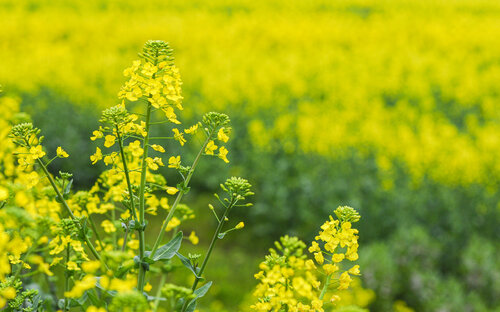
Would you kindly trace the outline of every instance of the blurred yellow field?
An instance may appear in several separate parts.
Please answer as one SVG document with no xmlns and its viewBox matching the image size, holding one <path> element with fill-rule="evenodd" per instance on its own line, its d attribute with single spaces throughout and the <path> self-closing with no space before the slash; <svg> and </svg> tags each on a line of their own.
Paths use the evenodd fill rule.
<svg viewBox="0 0 500 312">
<path fill-rule="evenodd" d="M 187 111 L 204 112 L 207 106 L 243 112 L 256 120 L 248 128 L 259 144 L 265 147 L 270 136 L 286 137 L 288 133 L 297 133 L 301 150 L 339 157 L 347 149 L 353 148 L 363 153 L 375 153 L 380 167 L 390 171 L 393 160 L 405 164 L 417 183 L 424 174 L 444 183 L 465 184 L 477 183 L 496 188 L 500 172 L 500 165 L 496 160 L 500 155 L 498 93 L 500 45 L 494 40 L 499 34 L 500 3 L 493 1 L 405 1 L 236 1 L 187 2 L 85 1 L 3 1 L 0 16 L 2 21 L 0 59 L 0 79 L 5 89 L 31 92 L 42 86 L 48 86 L 68 95 L 76 103 L 104 107 L 116 103 L 116 95 L 122 80 L 121 71 L 134 56 L 136 48 L 149 38 L 168 39 L 174 48 L 185 86 L 184 94 Z M 389 174 L 386 187 L 392 187 Z"/>
</svg>

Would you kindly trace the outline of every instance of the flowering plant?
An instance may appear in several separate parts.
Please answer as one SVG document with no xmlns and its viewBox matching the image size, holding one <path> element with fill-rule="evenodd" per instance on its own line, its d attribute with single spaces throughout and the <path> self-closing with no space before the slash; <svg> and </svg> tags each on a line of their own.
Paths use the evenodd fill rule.
<svg viewBox="0 0 500 312">
<path fill-rule="evenodd" d="M 25 114 L 16 114 L 17 107 L 11 103 L 2 122 L 2 136 L 11 138 L 0 149 L 0 305 L 7 311 L 157 311 L 161 308 L 171 311 L 194 312 L 198 302 L 210 289 L 212 282 L 206 280 L 204 273 L 216 243 L 232 231 L 243 229 L 243 221 L 229 226 L 229 213 L 236 207 L 250 206 L 246 199 L 253 194 L 250 183 L 243 178 L 231 177 L 221 184 L 221 194 L 216 193 L 217 206 L 208 205 L 218 223 L 205 255 L 184 255 L 180 248 L 184 239 L 196 245 L 199 239 L 194 230 L 187 236 L 180 230 L 181 224 L 195 217 L 194 211 L 181 201 L 190 189 L 190 182 L 201 159 L 206 156 L 219 158 L 228 164 L 226 144 L 230 138 L 231 128 L 229 116 L 211 111 L 204 115 L 201 121 L 183 129 L 177 115 L 182 110 L 181 79 L 168 44 L 162 41 L 149 41 L 145 45 L 139 59 L 123 72 L 128 79 L 118 94 L 121 103 L 102 111 L 99 128 L 89 138 L 99 144 L 90 158 L 92 165 L 102 161 L 106 167 L 90 190 L 72 190 L 73 175 L 64 171 L 54 175 L 47 169 L 51 162 L 71 157 L 61 146 L 52 154 L 43 147 L 44 137 Z M 305 245 L 296 239 L 283 238 L 278 248 L 287 252 L 281 258 L 274 250 L 261 266 L 262 271 L 257 276 L 261 283 L 256 292 L 260 299 L 252 308 L 259 311 L 306 311 L 323 311 L 323 298 L 339 268 L 335 265 L 345 259 L 357 259 L 357 232 L 349 226 L 360 218 L 352 208 L 344 207 L 335 211 L 340 221 L 332 219 L 324 225 L 317 240 L 325 243 L 322 248 L 316 241 L 309 249 L 327 277 L 320 295 L 311 292 L 321 285 L 312 271 L 317 266 L 302 255 Z M 164 141 L 183 146 L 194 137 L 202 142 L 196 157 L 189 163 L 180 155 L 174 154 Z M 190 287 L 167 283 L 167 277 L 182 267 L 192 274 L 193 282 Z M 339 275 L 340 289 L 346 289 L 350 281 L 349 274 L 360 274 L 356 266 Z M 158 171 L 164 166 L 178 173 L 178 181 L 171 183 Z M 160 229 L 149 226 L 147 216 L 165 215 Z M 154 136 L 152 129 L 159 124 L 167 125 L 171 132 L 161 136 Z M 344 254 L 336 252 L 337 246 L 348 248 Z M 292 293 L 287 292 L 288 285 L 292 285 Z M 302 304 L 302 297 L 310 301 Z M 173 265 L 175 260 L 183 266 Z M 150 243 L 146 237 L 154 237 Z"/>
</svg>

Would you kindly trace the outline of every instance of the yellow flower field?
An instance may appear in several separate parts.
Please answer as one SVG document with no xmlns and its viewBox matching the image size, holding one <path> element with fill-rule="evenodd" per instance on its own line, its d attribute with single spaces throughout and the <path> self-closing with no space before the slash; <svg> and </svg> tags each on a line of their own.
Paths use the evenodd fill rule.
<svg viewBox="0 0 500 312">
<path fill-rule="evenodd" d="M 235 1 L 188 2 L 155 0 L 144 3 L 133 1 L 73 1 L 69 3 L 49 1 L 2 1 L 0 13 L 2 22 L 0 58 L 0 80 L 7 90 L 34 92 L 41 86 L 47 86 L 69 96 L 74 103 L 104 107 L 110 104 L 120 86 L 121 73 L 135 53 L 135 48 L 151 37 L 169 40 L 177 52 L 177 60 L 184 82 L 187 111 L 193 113 L 212 108 L 237 110 L 252 117 L 249 130 L 261 146 L 265 147 L 271 138 L 297 134 L 301 150 L 337 157 L 352 147 L 362 153 L 376 153 L 379 166 L 389 172 L 394 161 L 404 163 L 417 183 L 424 175 L 448 184 L 480 184 L 496 187 L 500 173 L 500 165 L 496 160 L 500 155 L 498 93 L 500 45 L 494 40 L 499 34 L 500 3 L 493 1 L 427 1 L 407 0 L 385 1 Z M 272 129 L 271 133 L 263 134 L 264 129 Z"/>
</svg>

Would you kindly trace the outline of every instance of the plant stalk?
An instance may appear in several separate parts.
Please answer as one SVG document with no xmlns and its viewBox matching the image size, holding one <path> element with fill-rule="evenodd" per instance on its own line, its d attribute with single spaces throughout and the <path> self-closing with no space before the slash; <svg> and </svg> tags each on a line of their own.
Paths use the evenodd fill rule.
<svg viewBox="0 0 500 312">
<path fill-rule="evenodd" d="M 144 234 L 145 218 L 145 189 L 146 183 L 147 167 L 146 158 L 148 157 L 149 143 L 149 136 L 151 113 L 151 104 L 147 103 L 146 122 L 145 128 L 146 134 L 143 144 L 143 153 L 141 173 L 141 180 L 139 194 L 139 221 L 140 225 L 139 234 L 139 244 L 140 246 L 139 255 L 141 262 L 143 261 L 145 252 L 145 238 Z M 141 263 L 139 267 L 138 285 L 138 289 L 142 294 L 144 287 L 145 281 L 146 269 Z"/>
</svg>

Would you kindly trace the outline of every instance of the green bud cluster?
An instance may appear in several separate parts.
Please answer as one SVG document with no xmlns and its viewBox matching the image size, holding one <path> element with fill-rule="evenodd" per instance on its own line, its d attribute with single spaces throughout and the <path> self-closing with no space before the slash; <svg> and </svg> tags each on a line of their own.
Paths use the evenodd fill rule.
<svg viewBox="0 0 500 312">
<path fill-rule="evenodd" d="M 228 115 L 222 113 L 214 112 L 209 112 L 204 115 L 202 119 L 202 124 L 203 122 L 204 129 L 209 136 L 211 133 L 214 138 L 220 129 L 224 127 L 224 131 L 227 135 L 231 130 L 230 123 L 230 119 Z"/>
<path fill-rule="evenodd" d="M 130 121 L 128 117 L 129 117 L 129 114 L 125 107 L 121 105 L 117 105 L 112 107 L 111 107 L 103 111 L 101 117 L 99 121 L 103 123 L 107 123 L 113 125 L 120 125 Z"/>
<path fill-rule="evenodd" d="M 283 256 L 288 257 L 294 256 L 298 258 L 306 258 L 303 252 L 307 245 L 296 237 L 291 237 L 287 235 L 280 238 L 279 243 L 277 240 L 275 243 L 276 250 L 272 248 L 270 250 L 271 254 L 280 252 Z"/>
<path fill-rule="evenodd" d="M 109 312 L 120 312 L 124 311 L 133 312 L 139 312 L 148 311 L 149 307 L 146 297 L 142 294 L 137 291 L 124 292 L 126 293 L 119 292 L 114 296 L 108 308 Z"/>
<path fill-rule="evenodd" d="M 354 223 L 359 221 L 360 220 L 360 216 L 358 212 L 353 208 L 348 206 L 339 206 L 334 212 L 338 219 L 342 222 L 349 222 Z"/>
<path fill-rule="evenodd" d="M 142 52 L 138 54 L 142 59 L 154 65 L 156 65 L 164 61 L 170 66 L 174 65 L 173 49 L 170 47 L 169 43 L 165 42 L 161 40 L 150 40 L 145 43 Z"/>
<path fill-rule="evenodd" d="M 228 193 L 230 197 L 236 200 L 245 200 L 246 196 L 255 195 L 250 189 L 251 185 L 247 180 L 240 177 L 232 177 L 227 179 L 225 183 L 220 185 L 222 189 Z"/>
</svg>

